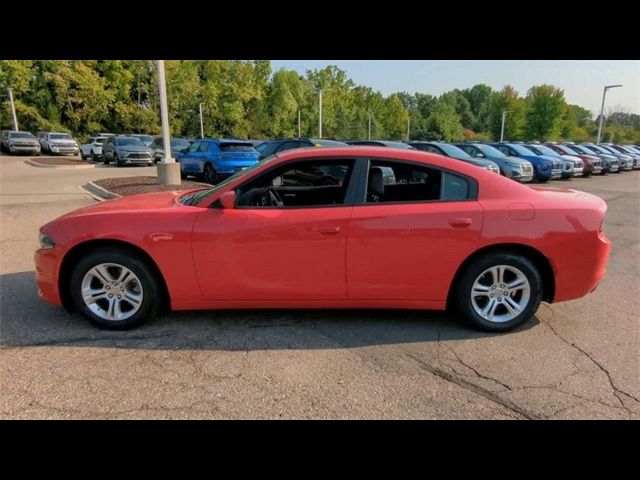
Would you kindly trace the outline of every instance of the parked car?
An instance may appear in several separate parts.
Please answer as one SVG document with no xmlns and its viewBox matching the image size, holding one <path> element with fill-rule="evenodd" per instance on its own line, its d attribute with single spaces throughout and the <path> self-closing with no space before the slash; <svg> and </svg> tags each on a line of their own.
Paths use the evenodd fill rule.
<svg viewBox="0 0 640 480">
<path fill-rule="evenodd" d="M 594 155 L 580 154 L 569 149 L 567 146 L 554 143 L 547 143 L 546 146 L 560 155 L 566 155 L 578 157 L 583 161 L 583 168 L 582 177 L 588 177 L 594 174 L 602 174 L 602 160 L 598 157 Z"/>
<path fill-rule="evenodd" d="M 7 146 L 7 141 L 10 130 L 1 130 L 0 133 L 0 151 L 4 152 L 9 150 L 6 150 Z"/>
<path fill-rule="evenodd" d="M 117 168 L 127 165 L 153 165 L 153 154 L 152 150 L 141 142 L 138 138 L 126 136 L 113 136 L 106 139 L 102 146 L 104 163 L 107 164 L 113 161 Z"/>
<path fill-rule="evenodd" d="M 614 149 L 622 153 L 630 155 L 633 159 L 633 169 L 640 169 L 640 151 L 635 150 L 627 146 L 615 145 L 610 144 L 609 146 Z"/>
<path fill-rule="evenodd" d="M 346 143 L 328 139 L 300 138 L 285 138 L 265 141 L 255 146 L 260 155 L 260 160 L 268 157 L 274 154 L 288 150 L 297 148 L 320 147 L 327 147 L 346 146 Z"/>
<path fill-rule="evenodd" d="M 171 156 L 177 160 L 178 154 L 186 151 L 192 143 L 185 139 L 181 138 L 174 137 L 170 139 Z M 162 136 L 156 136 L 150 146 L 153 152 L 154 163 L 161 161 L 164 157 L 164 144 Z"/>
<path fill-rule="evenodd" d="M 475 158 L 472 157 L 464 151 L 453 145 L 440 142 L 416 141 L 409 141 L 408 144 L 419 150 L 437 154 L 463 161 L 498 174 L 500 174 L 500 169 L 496 163 L 485 159 Z"/>
<path fill-rule="evenodd" d="M 621 170 L 625 171 L 629 171 L 633 169 L 634 160 L 632 156 L 628 154 L 622 153 L 614 149 L 607 145 L 600 144 L 598 147 L 603 150 L 607 151 L 615 156 L 620 160 Z"/>
<path fill-rule="evenodd" d="M 608 164 L 609 170 L 612 173 L 620 173 L 622 170 L 622 165 L 619 158 L 611 153 L 592 144 L 582 144 L 580 145 L 573 145 L 574 148 L 586 150 L 588 152 L 600 156 L 603 160 L 606 159 Z"/>
<path fill-rule="evenodd" d="M 617 171 L 619 167 L 617 158 L 611 155 L 604 155 L 587 149 L 580 145 L 578 145 L 572 142 L 567 142 L 562 145 L 571 151 L 577 154 L 594 156 L 600 159 L 602 168 L 601 175 L 605 175 L 613 171 Z"/>
<path fill-rule="evenodd" d="M 395 141 L 375 140 L 355 140 L 345 142 L 350 145 L 373 146 L 377 146 L 393 148 L 410 149 L 416 148 L 404 142 Z"/>
<path fill-rule="evenodd" d="M 102 146 L 106 141 L 108 137 L 94 136 L 89 138 L 87 142 L 81 145 L 80 146 L 80 157 L 84 160 L 90 157 L 92 161 L 97 161 L 102 159 Z"/>
<path fill-rule="evenodd" d="M 522 144 L 504 143 L 491 143 L 490 145 L 497 149 L 507 156 L 516 157 L 529 161 L 532 165 L 534 170 L 534 178 L 540 182 L 546 182 L 551 179 L 561 178 L 562 172 L 561 168 L 563 163 L 556 157 L 551 157 L 535 155 L 532 151 L 526 148 Z"/>
<path fill-rule="evenodd" d="M 584 168 L 582 160 L 578 157 L 573 155 L 562 155 L 546 146 L 539 144 L 525 144 L 524 147 L 527 148 L 537 155 L 552 157 L 554 156 L 558 158 L 562 161 L 562 173 L 561 175 L 564 180 L 575 176 L 581 176 Z"/>
<path fill-rule="evenodd" d="M 548 189 L 523 185 L 470 164 L 419 151 L 388 149 L 384 159 L 377 159 L 380 149 L 369 147 L 293 150 L 254 164 L 212 188 L 142 195 L 92 204 L 58 218 L 40 228 L 40 246 L 35 255 L 36 279 L 41 299 L 79 312 L 96 326 L 108 329 L 131 329 L 153 318 L 164 305 L 174 310 L 245 308 L 369 308 L 454 309 L 475 327 L 489 331 L 508 331 L 532 318 L 541 301 L 553 303 L 579 298 L 594 290 L 604 276 L 611 245 L 603 230 L 606 202 L 597 196 L 568 189 Z M 286 179 L 306 175 L 320 180 L 304 186 L 290 185 Z M 400 182 L 384 184 L 382 168 L 392 169 Z M 337 182 L 326 186 L 318 172 L 330 173 Z"/>
<path fill-rule="evenodd" d="M 40 139 L 41 147 L 41 152 L 49 154 L 60 154 L 64 155 L 68 154 L 75 155 L 79 154 L 79 147 L 77 142 L 68 133 L 50 132 L 42 132 L 42 135 Z"/>
<path fill-rule="evenodd" d="M 492 146 L 480 143 L 456 143 L 454 145 L 466 152 L 470 156 L 476 158 L 483 158 L 494 162 L 499 166 L 501 174 L 516 181 L 524 183 L 533 181 L 533 165 L 528 161 L 517 157 L 507 156 Z"/>
<path fill-rule="evenodd" d="M 41 147 L 37 139 L 32 133 L 23 131 L 8 131 L 2 139 L 2 143 L 4 151 L 10 154 L 16 154 L 25 153 L 35 155 L 40 155 L 41 151 Z"/>
<path fill-rule="evenodd" d="M 127 136 L 135 138 L 137 138 L 145 145 L 149 147 L 150 147 L 154 140 L 154 136 L 145 134 L 128 134 Z"/>
<path fill-rule="evenodd" d="M 205 182 L 215 185 L 225 178 L 230 176 L 258 162 L 260 155 L 251 143 L 237 140 L 201 139 L 191 144 L 186 151 L 177 153 L 176 157 L 180 164 L 182 178 L 193 175 L 204 180 Z"/>
</svg>

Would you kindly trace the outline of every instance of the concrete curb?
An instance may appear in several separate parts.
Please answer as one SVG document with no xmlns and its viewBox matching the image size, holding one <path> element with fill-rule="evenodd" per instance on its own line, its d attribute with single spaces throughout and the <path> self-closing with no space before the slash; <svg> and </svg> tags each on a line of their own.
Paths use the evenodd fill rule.
<svg viewBox="0 0 640 480">
<path fill-rule="evenodd" d="M 94 198 L 100 201 L 110 200 L 111 199 L 122 198 L 121 196 L 115 193 L 109 191 L 105 189 L 90 181 L 86 184 L 79 187 L 83 190 L 89 194 Z"/>
<path fill-rule="evenodd" d="M 40 168 L 47 168 L 70 169 L 84 169 L 95 168 L 96 164 L 78 165 L 54 165 L 42 164 L 29 159 L 24 161 L 24 163 L 30 166 Z"/>
</svg>

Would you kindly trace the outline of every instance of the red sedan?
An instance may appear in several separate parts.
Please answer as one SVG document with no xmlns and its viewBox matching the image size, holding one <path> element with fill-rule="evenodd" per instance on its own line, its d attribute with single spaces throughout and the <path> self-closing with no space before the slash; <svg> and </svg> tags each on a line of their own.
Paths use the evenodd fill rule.
<svg viewBox="0 0 640 480">
<path fill-rule="evenodd" d="M 601 198 L 575 190 L 526 186 L 461 161 L 421 151 L 356 146 L 350 147 L 293 150 L 267 158 L 211 188 L 187 192 L 158 193 L 113 200 L 82 208 L 63 216 L 41 228 L 40 247 L 35 256 L 39 295 L 47 301 L 80 312 L 96 326 L 112 329 L 132 328 L 153 317 L 163 306 L 175 310 L 250 308 L 334 308 L 455 309 L 476 327 L 491 331 L 506 331 L 533 317 L 541 301 L 556 302 L 579 298 L 594 290 L 604 275 L 611 244 L 602 231 L 606 205 Z"/>
</svg>

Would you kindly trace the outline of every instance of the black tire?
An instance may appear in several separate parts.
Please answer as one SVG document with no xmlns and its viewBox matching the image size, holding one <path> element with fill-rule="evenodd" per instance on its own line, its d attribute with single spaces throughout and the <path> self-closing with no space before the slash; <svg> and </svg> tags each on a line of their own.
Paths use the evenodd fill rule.
<svg viewBox="0 0 640 480">
<path fill-rule="evenodd" d="M 121 164 L 118 156 L 114 153 L 114 155 L 113 157 L 115 166 L 119 168 L 122 167 L 122 164 Z"/>
<path fill-rule="evenodd" d="M 513 329 L 530 319 L 536 312 L 542 299 L 542 280 L 540 274 L 534 264 L 524 256 L 508 251 L 501 251 L 488 254 L 477 259 L 467 266 L 459 278 L 455 293 L 455 307 L 462 316 L 477 329 L 490 332 L 505 332 Z M 530 294 L 528 302 L 522 311 L 517 316 L 510 320 L 502 322 L 492 322 L 479 315 L 474 308 L 471 299 L 471 290 L 477 278 L 488 269 L 498 265 L 505 265 L 514 267 L 521 271 L 529 282 Z"/>
<path fill-rule="evenodd" d="M 211 164 L 207 163 L 204 168 L 203 175 L 203 181 L 212 185 L 217 185 L 215 184 L 219 183 L 219 178 L 215 170 Z"/>
<path fill-rule="evenodd" d="M 536 180 L 540 183 L 546 183 L 548 182 L 550 178 L 547 178 L 543 179 L 539 178 Z"/>
<path fill-rule="evenodd" d="M 92 162 L 97 162 L 97 160 L 95 154 L 93 150 L 91 150 L 90 154 L 90 158 Z"/>
<path fill-rule="evenodd" d="M 143 323 L 154 318 L 163 302 L 160 297 L 162 290 L 153 271 L 145 261 L 135 254 L 123 249 L 111 247 L 103 247 L 97 249 L 80 259 L 72 272 L 70 280 L 71 297 L 77 310 L 91 323 L 99 328 L 111 330 L 128 330 L 139 326 Z M 87 307 L 82 297 L 82 281 L 88 271 L 100 263 L 113 263 L 121 265 L 132 271 L 139 278 L 143 291 L 143 298 L 139 310 L 129 318 L 122 320 L 106 320 L 97 315 Z"/>
<path fill-rule="evenodd" d="M 86 160 L 88 157 L 84 155 L 82 150 L 80 150 L 79 153 L 81 160 Z"/>
</svg>

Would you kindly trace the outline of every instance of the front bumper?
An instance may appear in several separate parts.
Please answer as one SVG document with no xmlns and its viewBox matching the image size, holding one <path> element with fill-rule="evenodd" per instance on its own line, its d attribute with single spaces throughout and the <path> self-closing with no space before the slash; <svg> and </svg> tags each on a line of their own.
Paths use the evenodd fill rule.
<svg viewBox="0 0 640 480">
<path fill-rule="evenodd" d="M 79 149 L 77 147 L 73 146 L 58 146 L 52 145 L 50 148 L 51 153 L 64 154 L 71 154 L 76 155 L 79 153 Z"/>
<path fill-rule="evenodd" d="M 62 306 L 62 302 L 59 290 L 58 281 L 58 276 L 60 247 L 55 247 L 51 249 L 40 249 L 36 251 L 34 258 L 36 270 L 36 282 L 38 289 L 38 294 L 40 298 L 51 304 L 58 306 Z"/>
<path fill-rule="evenodd" d="M 561 169 L 559 168 L 557 169 L 552 169 L 551 174 L 551 179 L 558 179 L 563 177 L 563 173 Z"/>
<path fill-rule="evenodd" d="M 127 165 L 152 165 L 154 162 L 153 156 L 150 154 L 132 153 L 128 153 L 130 154 L 125 154 L 121 157 L 120 162 Z"/>
<path fill-rule="evenodd" d="M 9 145 L 9 151 L 12 153 L 38 153 L 42 150 L 40 148 L 36 146 L 32 146 L 28 145 L 29 146 L 21 145 Z"/>
</svg>

